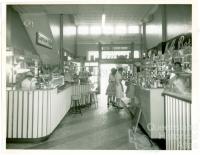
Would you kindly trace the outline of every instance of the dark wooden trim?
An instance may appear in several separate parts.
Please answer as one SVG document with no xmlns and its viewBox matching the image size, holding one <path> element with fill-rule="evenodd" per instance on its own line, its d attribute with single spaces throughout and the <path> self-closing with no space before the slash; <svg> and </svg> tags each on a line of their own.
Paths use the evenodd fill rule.
<svg viewBox="0 0 200 155">
<path fill-rule="evenodd" d="M 47 140 L 50 136 L 51 135 L 46 135 L 48 136 L 37 138 L 6 138 L 6 143 L 30 143 L 41 142 Z"/>
</svg>

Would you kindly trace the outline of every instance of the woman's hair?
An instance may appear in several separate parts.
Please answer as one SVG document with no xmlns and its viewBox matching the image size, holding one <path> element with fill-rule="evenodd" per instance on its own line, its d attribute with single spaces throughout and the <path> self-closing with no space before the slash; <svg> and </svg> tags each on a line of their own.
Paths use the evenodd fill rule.
<svg viewBox="0 0 200 155">
<path fill-rule="evenodd" d="M 112 67 L 111 72 L 113 75 L 115 74 L 117 70 L 114 68 L 113 69 Z"/>
<path fill-rule="evenodd" d="M 179 62 L 175 62 L 174 64 L 179 66 L 180 67 L 181 67 L 181 63 Z"/>
<path fill-rule="evenodd" d="M 118 71 L 123 71 L 123 69 L 124 68 L 120 67 L 119 66 Z"/>
</svg>

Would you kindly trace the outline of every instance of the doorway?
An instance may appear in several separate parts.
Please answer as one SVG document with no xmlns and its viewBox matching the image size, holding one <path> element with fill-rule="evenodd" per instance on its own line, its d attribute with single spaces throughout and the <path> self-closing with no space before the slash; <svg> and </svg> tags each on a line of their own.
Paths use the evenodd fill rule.
<svg viewBox="0 0 200 155">
<path fill-rule="evenodd" d="M 111 71 L 112 68 L 118 68 L 120 66 L 124 68 L 126 67 L 130 67 L 129 66 L 128 64 L 119 64 L 121 65 L 117 64 L 100 64 L 100 72 L 101 72 L 100 76 L 101 74 L 100 79 L 100 92 L 101 104 L 103 105 L 100 105 L 107 108 L 107 99 L 106 90 L 108 85 L 109 75 Z M 122 83 L 124 87 L 124 93 L 126 89 L 125 85 L 125 81 L 122 81 Z"/>
</svg>

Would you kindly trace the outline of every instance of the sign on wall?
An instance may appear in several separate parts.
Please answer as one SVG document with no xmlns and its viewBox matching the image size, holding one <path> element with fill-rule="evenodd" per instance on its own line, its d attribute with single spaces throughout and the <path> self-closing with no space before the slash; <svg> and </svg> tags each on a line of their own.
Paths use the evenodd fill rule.
<svg viewBox="0 0 200 155">
<path fill-rule="evenodd" d="M 36 43 L 39 45 L 52 49 L 53 47 L 53 43 L 52 39 L 49 38 L 43 34 L 39 32 L 36 32 Z"/>
</svg>

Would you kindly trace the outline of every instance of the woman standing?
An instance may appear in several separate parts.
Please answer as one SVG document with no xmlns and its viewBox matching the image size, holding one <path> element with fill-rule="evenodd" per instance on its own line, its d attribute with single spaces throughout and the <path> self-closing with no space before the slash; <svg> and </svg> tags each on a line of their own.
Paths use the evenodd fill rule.
<svg viewBox="0 0 200 155">
<path fill-rule="evenodd" d="M 110 103 L 111 103 L 115 102 L 116 90 L 116 84 L 115 75 L 117 70 L 114 68 L 113 69 L 112 67 L 111 72 L 109 76 L 109 82 L 108 86 L 106 90 L 106 95 L 108 95 L 107 100 L 107 105 L 109 108 Z"/>
<path fill-rule="evenodd" d="M 116 95 L 117 105 L 115 105 L 119 108 L 123 108 L 120 106 L 121 100 L 121 98 L 125 97 L 124 96 L 124 94 L 122 82 L 123 78 L 122 77 L 123 68 L 121 67 L 119 68 L 118 69 L 118 70 L 115 76 L 116 82 Z"/>
</svg>

